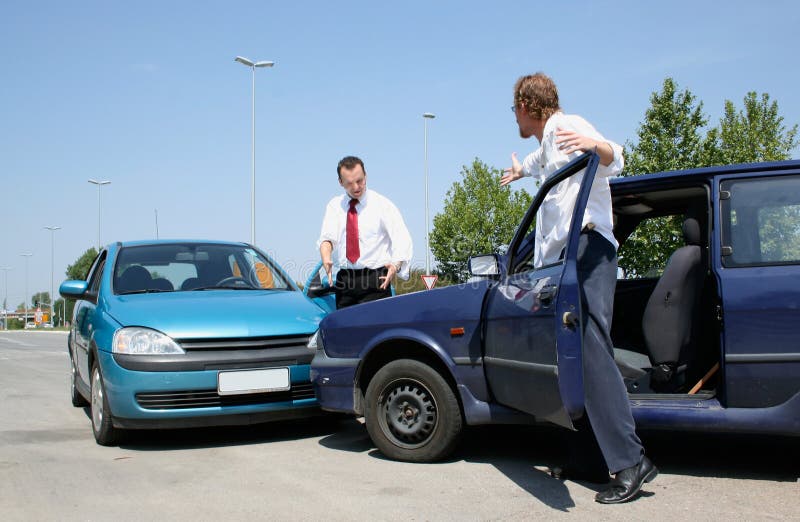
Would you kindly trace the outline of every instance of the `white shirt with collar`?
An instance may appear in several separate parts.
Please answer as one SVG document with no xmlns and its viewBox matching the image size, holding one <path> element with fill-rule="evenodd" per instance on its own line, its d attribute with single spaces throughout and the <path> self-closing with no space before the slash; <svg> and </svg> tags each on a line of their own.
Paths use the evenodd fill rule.
<svg viewBox="0 0 800 522">
<path fill-rule="evenodd" d="M 320 237 L 317 244 L 318 249 L 323 241 L 330 241 L 333 246 L 332 260 L 336 269 L 347 268 L 360 269 L 364 268 L 377 269 L 391 263 L 400 264 L 400 269 L 397 273 L 398 277 L 408 280 L 410 271 L 409 267 L 413 250 L 411 236 L 397 207 L 386 197 L 371 189 L 366 189 L 355 208 L 358 214 L 359 246 L 360 256 L 356 263 L 351 263 L 346 257 L 346 232 L 347 216 L 351 197 L 345 193 L 330 200 L 325 210 Z"/>
<path fill-rule="evenodd" d="M 549 176 L 583 153 L 578 151 L 568 155 L 559 149 L 555 142 L 557 130 L 571 130 L 599 141 L 608 143 L 614 152 L 614 159 L 608 166 L 598 165 L 583 219 L 582 226 L 592 223 L 595 229 L 617 248 L 618 244 L 613 234 L 613 217 L 608 177 L 617 175 L 623 170 L 624 162 L 621 146 L 604 138 L 591 124 L 581 117 L 557 112 L 548 119 L 544 128 L 540 147 L 525 158 L 522 164 L 523 175 L 534 177 L 538 188 Z M 557 262 L 565 246 L 574 209 L 584 172 L 579 172 L 552 188 L 537 212 L 534 266 L 538 267 Z"/>
</svg>

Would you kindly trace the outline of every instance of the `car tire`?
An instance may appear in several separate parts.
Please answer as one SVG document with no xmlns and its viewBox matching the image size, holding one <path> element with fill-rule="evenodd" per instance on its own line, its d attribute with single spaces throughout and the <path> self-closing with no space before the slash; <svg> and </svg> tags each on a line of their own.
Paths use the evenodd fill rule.
<svg viewBox="0 0 800 522">
<path fill-rule="evenodd" d="M 95 439 L 99 445 L 108 446 L 115 445 L 118 441 L 122 431 L 113 426 L 111 413 L 105 391 L 102 374 L 97 361 L 92 365 L 91 380 L 91 415 L 92 427 Z"/>
<path fill-rule="evenodd" d="M 368 432 L 374 444 L 387 458 L 409 462 L 431 462 L 441 460 L 450 455 L 457 446 L 462 432 L 463 420 L 459 404 L 454 391 L 441 374 L 429 366 L 417 360 L 401 359 L 389 363 L 378 371 L 368 385 L 366 393 L 365 421 Z"/>
<path fill-rule="evenodd" d="M 74 358 L 70 355 L 71 381 L 71 402 L 74 407 L 84 407 L 90 404 L 80 393 L 77 388 L 76 384 L 76 380 L 78 377 L 78 373 L 76 368 Z"/>
</svg>

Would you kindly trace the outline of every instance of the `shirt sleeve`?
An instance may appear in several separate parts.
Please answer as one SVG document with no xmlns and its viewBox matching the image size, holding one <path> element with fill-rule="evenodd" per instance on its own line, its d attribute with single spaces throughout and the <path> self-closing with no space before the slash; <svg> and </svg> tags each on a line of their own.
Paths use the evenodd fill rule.
<svg viewBox="0 0 800 522">
<path fill-rule="evenodd" d="M 527 177 L 534 176 L 538 175 L 542 152 L 542 148 L 540 148 L 525 157 L 522 163 L 522 174 Z"/>
<path fill-rule="evenodd" d="M 408 280 L 410 275 L 410 263 L 413 253 L 413 249 L 411 236 L 398 209 L 392 202 L 387 199 L 384 215 L 384 224 L 391 243 L 390 250 L 390 254 L 392 262 L 400 264 L 400 270 L 396 273 L 401 279 Z"/>
<path fill-rule="evenodd" d="M 599 164 L 595 176 L 599 178 L 618 175 L 623 170 L 624 164 L 624 160 L 621 146 L 607 139 L 596 130 L 594 126 L 584 119 L 578 116 L 573 115 L 567 119 L 566 125 L 561 125 L 560 128 L 569 128 L 569 129 L 598 141 L 607 143 L 612 148 L 613 154 L 613 161 L 606 166 Z M 553 143 L 554 153 L 563 155 Z M 575 152 L 572 158 L 577 157 L 580 153 Z"/>
<path fill-rule="evenodd" d="M 335 199 L 328 203 L 323 220 L 320 236 L 317 242 L 317 248 L 319 248 L 324 241 L 330 241 L 333 247 L 336 248 L 339 239 L 338 228 L 338 220 L 336 200 Z"/>
</svg>

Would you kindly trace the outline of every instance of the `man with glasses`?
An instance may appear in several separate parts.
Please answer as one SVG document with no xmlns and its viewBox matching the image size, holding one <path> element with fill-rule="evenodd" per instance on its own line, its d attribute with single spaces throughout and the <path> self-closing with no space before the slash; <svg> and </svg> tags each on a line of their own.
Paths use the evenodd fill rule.
<svg viewBox="0 0 800 522">
<path fill-rule="evenodd" d="M 572 447 L 573 452 L 583 452 L 583 462 L 571 462 L 565 471 L 566 476 L 608 483 L 609 470 L 616 475 L 610 487 L 595 496 L 597 502 L 608 504 L 627 502 L 637 496 L 643 484 L 654 479 L 658 471 L 646 456 L 636 432 L 625 385 L 613 358 L 613 347 L 610 335 L 617 267 L 617 243 L 613 234 L 612 209 L 608 177 L 620 173 L 624 165 L 621 146 L 606 139 L 589 123 L 579 116 L 561 112 L 556 84 L 542 72 L 519 78 L 515 84 L 513 108 L 521 137 L 527 139 L 535 135 L 541 146 L 521 162 L 512 153 L 512 165 L 500 179 L 503 186 L 525 176 L 534 176 L 538 185 L 581 153 L 594 150 L 600 159 L 583 219 L 577 259 L 583 311 L 583 351 L 585 407 L 588 418 L 577 430 L 582 435 L 579 448 Z M 572 215 L 582 177 L 579 173 L 560 183 L 543 202 L 537 214 L 534 266 L 538 267 L 559 261 L 565 248 Z M 592 458 L 598 445 L 603 458 Z"/>
</svg>

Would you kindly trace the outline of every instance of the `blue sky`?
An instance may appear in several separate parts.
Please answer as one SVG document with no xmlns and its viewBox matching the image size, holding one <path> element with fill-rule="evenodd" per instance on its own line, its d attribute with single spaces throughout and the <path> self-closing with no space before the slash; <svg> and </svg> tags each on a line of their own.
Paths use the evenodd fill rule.
<svg viewBox="0 0 800 522">
<path fill-rule="evenodd" d="M 56 225 L 54 257 L 56 289 L 67 267 L 98 240 L 97 188 L 86 180 L 111 180 L 102 190 L 102 242 L 156 237 L 156 211 L 159 237 L 250 240 L 251 71 L 233 60 L 238 55 L 277 63 L 256 73 L 256 244 L 281 262 L 297 280 L 304 280 L 317 259 L 316 242 L 326 201 L 340 192 L 334 166 L 343 155 L 355 154 L 365 160 L 369 186 L 391 198 L 402 211 L 415 243 L 415 266 L 425 267 L 423 112 L 436 113 L 428 128 L 431 218 L 440 211 L 448 190 L 475 157 L 498 169 L 509 165 L 510 152 L 528 153 L 538 144 L 519 139 L 510 106 L 515 78 L 540 70 L 556 79 L 565 111 L 583 115 L 607 137 L 621 143 L 634 140 L 651 95 L 668 75 L 701 99 L 712 123 L 717 124 L 727 98 L 739 105 L 747 91 L 768 92 L 790 125 L 800 122 L 796 34 L 800 21 L 800 4 L 789 1 L 556 2 L 516 1 L 299 2 L 113 1 L 52 2 L 6 0 L 0 4 L 0 174 L 0 266 L 10 266 L 7 293 L 10 307 L 23 302 L 26 284 L 24 252 L 34 254 L 28 261 L 27 294 L 50 289 L 51 233 L 42 227 Z"/>
</svg>

